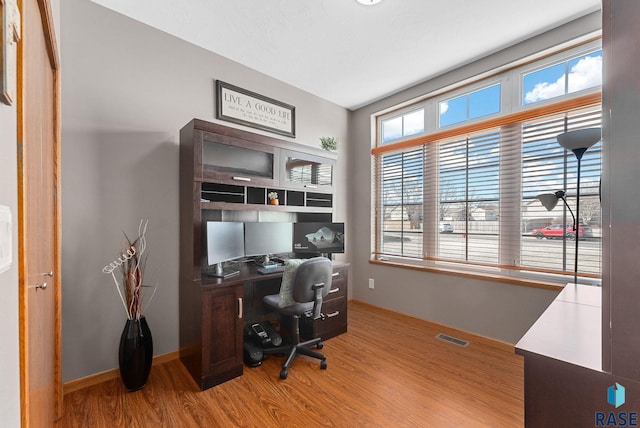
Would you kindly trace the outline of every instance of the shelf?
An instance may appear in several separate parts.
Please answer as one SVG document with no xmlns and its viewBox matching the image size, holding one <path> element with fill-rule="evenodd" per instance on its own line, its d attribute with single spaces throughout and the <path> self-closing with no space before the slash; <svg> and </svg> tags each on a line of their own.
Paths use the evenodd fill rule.
<svg viewBox="0 0 640 428">
<path fill-rule="evenodd" d="M 300 206 L 277 205 L 259 204 L 241 204 L 225 202 L 201 202 L 201 209 L 212 210 L 234 210 L 238 211 L 245 210 L 270 211 L 298 212 L 311 213 L 332 213 L 332 207 Z"/>
<path fill-rule="evenodd" d="M 246 189 L 247 193 L 247 197 L 246 202 L 248 204 L 265 204 L 266 198 L 267 193 L 265 188 L 247 187 Z"/>
<path fill-rule="evenodd" d="M 306 205 L 313 207 L 332 207 L 333 203 L 333 195 L 331 194 L 312 192 L 308 192 L 306 196 Z"/>
<path fill-rule="evenodd" d="M 333 203 L 333 195 L 329 193 L 307 192 L 296 190 L 287 190 L 280 188 L 245 186 L 220 183 L 201 182 L 201 204 L 216 204 L 216 210 L 219 204 L 224 204 L 226 210 L 266 210 L 300 212 L 331 212 Z M 279 194 L 279 205 L 271 205 L 267 203 L 267 195 L 273 191 Z M 205 209 L 209 208 L 203 205 Z"/>
<path fill-rule="evenodd" d="M 201 194 L 201 199 L 213 202 L 220 202 L 241 203 L 245 203 L 245 188 L 242 186 L 231 185 L 215 183 L 202 183 Z"/>
<path fill-rule="evenodd" d="M 305 193 L 300 191 L 286 191 L 286 205 L 289 206 L 295 206 L 299 207 L 304 206 L 305 202 Z"/>
</svg>

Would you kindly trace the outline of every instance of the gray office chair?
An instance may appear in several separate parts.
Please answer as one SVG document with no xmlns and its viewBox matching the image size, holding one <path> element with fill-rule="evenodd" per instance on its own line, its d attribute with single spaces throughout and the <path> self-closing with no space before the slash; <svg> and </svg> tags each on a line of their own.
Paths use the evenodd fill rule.
<svg viewBox="0 0 640 428">
<path fill-rule="evenodd" d="M 316 338 L 300 343 L 299 318 L 310 311 L 315 320 L 322 316 L 321 309 L 323 298 L 327 296 L 331 287 L 332 275 L 332 264 L 329 259 L 322 257 L 316 257 L 305 261 L 299 265 L 295 273 L 292 290 L 293 305 L 280 308 L 280 294 L 268 295 L 263 298 L 264 303 L 282 316 L 291 317 L 291 331 L 290 344 L 271 348 L 263 349 L 266 354 L 288 354 L 287 358 L 282 367 L 280 374 L 280 379 L 286 379 L 290 365 L 298 354 L 306 355 L 320 360 L 320 369 L 326 369 L 327 363 L 324 355 L 308 349 L 315 345 L 320 350 L 323 346 L 321 338 Z"/>
</svg>

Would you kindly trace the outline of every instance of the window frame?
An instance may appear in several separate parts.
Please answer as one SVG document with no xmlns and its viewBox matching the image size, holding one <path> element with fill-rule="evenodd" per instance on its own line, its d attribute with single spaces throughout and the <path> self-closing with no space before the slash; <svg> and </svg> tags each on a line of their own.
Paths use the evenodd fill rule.
<svg viewBox="0 0 640 428">
<path fill-rule="evenodd" d="M 576 45 L 548 55 L 541 59 L 526 61 L 505 71 L 466 85 L 459 85 L 451 91 L 440 91 L 432 97 L 427 96 L 417 103 L 395 110 L 387 110 L 382 114 L 372 116 L 377 124 L 377 129 L 381 129 L 381 121 L 418 108 L 424 108 L 425 118 L 425 133 L 382 143 L 381 133 L 376 136 L 371 152 L 374 163 L 384 154 L 415 149 L 446 138 L 467 135 L 477 131 L 489 131 L 489 127 L 498 128 L 512 122 L 521 122 L 559 113 L 569 110 L 590 106 L 596 106 L 601 103 L 602 91 L 601 85 L 541 101 L 522 105 L 523 94 L 522 90 L 524 74 L 541 69 L 559 62 L 567 62 L 579 57 L 602 49 L 601 40 L 597 39 Z M 372 242 L 371 262 L 429 271 L 442 272 L 485 279 L 489 278 L 501 281 L 547 288 L 554 288 L 566 283 L 573 272 L 563 272 L 521 269 L 517 266 L 505 266 L 476 263 L 455 263 L 429 256 L 428 246 L 429 234 L 435 232 L 424 230 L 423 259 L 399 256 L 390 256 L 378 252 L 381 226 L 376 212 L 379 201 L 375 173 L 372 188 L 373 203 L 377 205 L 372 218 Z M 439 120 L 439 103 L 444 100 L 448 100 L 489 87 L 499 82 L 501 86 L 500 104 L 501 112 L 472 119 L 438 128 Z M 587 275 L 586 279 L 596 284 L 600 282 L 600 275 Z M 427 207 L 423 207 L 425 224 L 428 220 Z M 437 231 L 439 222 L 438 216 L 433 222 Z M 425 193 L 427 185 L 425 179 Z"/>
<path fill-rule="evenodd" d="M 377 123 L 376 127 L 378 136 L 376 139 L 376 144 L 382 146 L 399 142 L 412 139 L 419 135 L 423 135 L 428 132 L 426 106 L 419 104 L 420 105 L 415 105 L 402 109 L 393 111 L 393 112 L 387 115 L 381 116 L 376 119 Z M 404 117 L 411 114 L 419 111 L 422 110 L 423 114 L 423 132 L 416 133 L 408 135 L 404 135 Z M 385 142 L 384 139 L 384 122 L 390 121 L 401 117 L 402 121 L 402 136 Z"/>
<path fill-rule="evenodd" d="M 576 47 L 562 52 L 556 53 L 517 69 L 518 92 L 513 94 L 515 99 L 511 101 L 513 102 L 514 110 L 524 110 L 547 104 L 552 104 L 561 100 L 579 96 L 596 91 L 601 91 L 601 87 L 593 87 L 570 93 L 527 104 L 523 104 L 522 100 L 523 98 L 524 86 L 523 81 L 525 75 L 547 68 L 560 63 L 567 63 L 571 60 L 588 54 L 603 49 L 600 39 L 598 40 L 580 45 Z"/>
<path fill-rule="evenodd" d="M 471 85 L 462 87 L 454 91 L 446 93 L 434 99 L 435 106 L 437 111 L 436 124 L 435 130 L 441 130 L 455 128 L 465 124 L 485 121 L 493 117 L 497 117 L 503 114 L 506 99 L 503 88 L 503 80 L 505 80 L 505 75 L 500 75 L 491 79 L 479 81 Z M 462 121 L 442 126 L 440 124 L 440 117 L 439 112 L 441 103 L 464 96 L 468 96 L 475 93 L 495 86 L 500 86 L 499 111 L 475 118 L 468 118 Z"/>
</svg>

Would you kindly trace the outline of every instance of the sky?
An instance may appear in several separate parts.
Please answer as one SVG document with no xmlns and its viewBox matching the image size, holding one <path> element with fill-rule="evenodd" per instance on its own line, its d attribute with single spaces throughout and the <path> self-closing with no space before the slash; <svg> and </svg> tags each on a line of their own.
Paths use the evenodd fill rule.
<svg viewBox="0 0 640 428">
<path fill-rule="evenodd" d="M 523 79 L 523 104 L 528 104 L 552 98 L 569 93 L 575 92 L 602 84 L 602 50 L 563 63 L 551 66 L 525 75 Z M 565 67 L 569 70 L 568 75 L 568 79 L 566 79 Z"/>
<path fill-rule="evenodd" d="M 524 75 L 522 79 L 522 105 L 531 104 L 597 86 L 602 85 L 602 51 L 598 50 Z M 439 103 L 439 126 L 443 127 L 500 112 L 501 86 L 497 84 L 444 101 Z M 388 142 L 403 137 L 425 132 L 424 108 L 422 108 L 383 122 L 383 141 Z"/>
</svg>

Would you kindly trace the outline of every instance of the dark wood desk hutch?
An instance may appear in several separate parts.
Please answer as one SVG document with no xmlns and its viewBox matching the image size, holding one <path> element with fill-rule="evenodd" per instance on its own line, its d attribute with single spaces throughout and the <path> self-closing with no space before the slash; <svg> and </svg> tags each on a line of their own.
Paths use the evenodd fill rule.
<svg viewBox="0 0 640 428">
<path fill-rule="evenodd" d="M 213 221 L 256 222 L 261 221 L 299 222 L 332 221 L 333 203 L 333 170 L 336 163 L 336 154 L 274 138 L 195 119 L 181 129 L 180 137 L 180 359 L 202 390 L 241 375 L 243 371 L 243 331 L 245 322 L 252 322 L 260 316 L 262 295 L 278 292 L 281 274 L 260 275 L 251 264 L 244 264 L 239 275 L 225 279 L 202 275 L 206 266 L 202 222 Z M 316 322 L 315 334 L 327 339 L 347 331 L 347 264 L 335 264 L 332 291 L 322 308 L 327 318 Z M 269 205 L 267 196 L 271 191 L 279 194 L 279 205 Z"/>
</svg>

